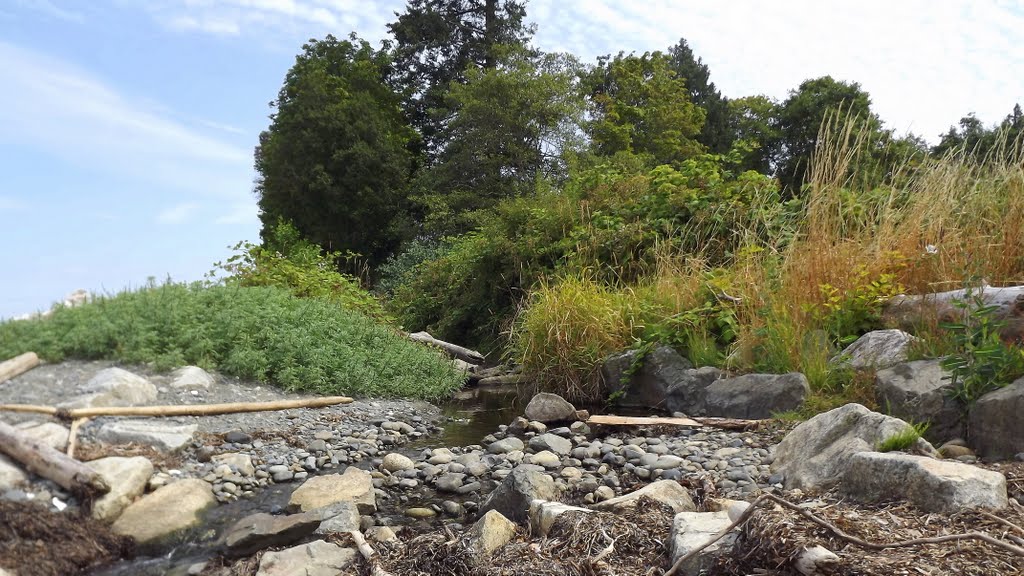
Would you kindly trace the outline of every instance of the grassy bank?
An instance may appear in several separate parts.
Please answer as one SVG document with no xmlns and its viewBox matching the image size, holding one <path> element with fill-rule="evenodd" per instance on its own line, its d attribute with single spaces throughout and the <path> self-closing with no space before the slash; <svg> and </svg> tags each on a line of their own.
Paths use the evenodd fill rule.
<svg viewBox="0 0 1024 576">
<path fill-rule="evenodd" d="M 446 360 L 433 351 L 409 341 L 390 328 L 358 312 L 351 311 L 329 300 L 296 297 L 286 288 L 241 286 L 234 284 L 210 287 L 169 283 L 107 297 L 76 308 L 57 308 L 49 318 L 0 323 L 0 359 L 33 350 L 50 362 L 67 358 L 111 359 L 126 363 L 153 364 L 158 370 L 193 364 L 242 378 L 271 383 L 290 389 L 361 396 L 439 398 L 459 388 L 462 381 Z"/>
</svg>

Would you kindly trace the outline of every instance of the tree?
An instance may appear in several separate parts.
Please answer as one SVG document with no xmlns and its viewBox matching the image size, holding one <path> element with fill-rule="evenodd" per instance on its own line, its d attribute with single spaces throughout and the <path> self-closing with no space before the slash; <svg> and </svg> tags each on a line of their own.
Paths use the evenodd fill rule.
<svg viewBox="0 0 1024 576">
<path fill-rule="evenodd" d="M 359 253 L 372 264 L 387 256 L 402 238 L 406 211 L 406 185 L 413 165 L 410 147 L 417 136 L 402 117 L 399 98 L 382 80 L 388 65 L 386 54 L 374 51 L 367 42 L 352 37 L 344 42 L 332 36 L 306 44 L 288 73 L 276 100 L 270 104 L 276 108 L 255 152 L 255 166 L 258 173 L 256 189 L 265 239 L 281 219 L 292 222 L 304 236 L 327 250 Z"/>
<path fill-rule="evenodd" d="M 696 57 L 684 38 L 668 50 L 669 66 L 685 84 L 692 102 L 706 111 L 706 119 L 697 140 L 713 153 L 725 153 L 729 151 L 735 138 L 729 123 L 729 102 L 710 80 L 710 69 L 701 58 Z"/>
<path fill-rule="evenodd" d="M 754 170 L 764 174 L 773 174 L 775 167 L 775 159 L 772 153 L 773 148 L 780 138 L 778 123 L 780 108 L 779 102 L 764 95 L 755 95 L 728 101 L 729 113 L 729 131 L 744 150 L 741 168 L 745 170 Z"/>
<path fill-rule="evenodd" d="M 430 161 L 444 145 L 440 133 L 451 112 L 446 96 L 451 85 L 466 82 L 465 71 L 474 66 L 492 70 L 497 66 L 501 46 L 523 47 L 532 32 L 524 26 L 525 0 L 409 0 L 404 13 L 396 13 L 397 20 L 387 26 L 394 39 L 388 45 L 392 51 L 392 71 L 395 84 L 405 95 L 403 106 L 412 124 L 420 131 Z"/>
<path fill-rule="evenodd" d="M 880 129 L 881 123 L 871 111 L 871 102 L 868 93 L 862 90 L 858 83 L 838 81 L 829 76 L 804 81 L 796 90 L 792 90 L 780 109 L 778 122 L 779 138 L 774 144 L 773 151 L 777 159 L 777 175 L 783 186 L 792 195 L 798 194 L 806 176 L 811 156 L 817 146 L 819 131 L 823 122 L 829 114 L 839 113 L 845 118 L 857 119 L 864 124 L 864 128 L 874 133 Z"/>
<path fill-rule="evenodd" d="M 994 154 L 999 158 L 1008 160 L 1019 159 L 1021 154 L 1022 138 L 1024 134 L 1024 115 L 1019 104 L 1015 104 L 1012 111 L 999 125 L 988 128 L 977 118 L 973 112 L 960 119 L 957 126 L 953 126 L 940 137 L 940 142 L 931 150 L 934 155 L 940 156 L 954 150 L 962 150 L 978 159 L 982 159 Z"/>
<path fill-rule="evenodd" d="M 540 178 L 559 180 L 565 175 L 566 154 L 580 147 L 582 119 L 585 105 L 579 84 L 579 64 L 574 57 L 562 54 L 535 55 L 525 50 L 516 50 L 501 58 L 502 63 L 494 68 L 476 67 L 467 70 L 465 84 L 453 84 L 447 98 L 447 105 L 453 112 L 440 133 L 447 145 L 440 151 L 436 163 L 418 178 L 423 200 L 428 206 L 430 231 L 450 234 L 472 228 L 474 211 L 491 207 L 503 198 L 521 196 L 534 190 Z"/>
<path fill-rule="evenodd" d="M 640 56 L 620 54 L 613 59 L 603 56 L 589 78 L 593 120 L 588 128 L 596 154 L 610 156 L 620 152 L 628 152 L 650 156 L 655 164 L 668 164 L 681 161 L 703 151 L 703 146 L 696 140 L 705 119 L 705 112 L 691 101 L 684 82 L 670 67 L 670 59 L 659 51 Z"/>
</svg>

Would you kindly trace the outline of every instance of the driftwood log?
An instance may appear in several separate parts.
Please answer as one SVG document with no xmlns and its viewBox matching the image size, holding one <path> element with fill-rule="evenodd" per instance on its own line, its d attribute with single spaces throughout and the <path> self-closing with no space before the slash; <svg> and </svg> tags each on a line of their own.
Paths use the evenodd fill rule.
<svg viewBox="0 0 1024 576">
<path fill-rule="evenodd" d="M 264 402 L 252 402 L 193 405 L 115 407 L 101 407 L 66 409 L 46 406 L 19 404 L 0 404 L 0 411 L 48 414 L 64 420 L 73 420 L 103 416 L 150 416 L 159 417 L 182 416 L 201 416 L 238 413 L 283 410 L 297 408 L 317 408 L 340 404 L 347 404 L 353 402 L 352 398 L 340 396 Z"/>
<path fill-rule="evenodd" d="M 517 385 L 525 383 L 529 381 L 523 374 L 504 374 L 503 375 L 499 375 L 482 378 L 478 380 L 478 385 L 482 387 L 494 386 Z"/>
<path fill-rule="evenodd" d="M 635 417 L 608 415 L 590 415 L 586 422 L 593 425 L 620 426 L 658 426 L 662 425 L 688 427 L 712 427 L 730 430 L 746 430 L 757 429 L 762 421 L 754 420 L 706 417 L 688 418 L 650 417 Z"/>
<path fill-rule="evenodd" d="M 912 332 L 915 326 L 934 321 L 949 321 L 956 322 L 961 320 L 963 311 L 954 305 L 954 301 L 966 298 L 966 288 L 944 292 L 920 295 L 902 295 L 894 297 L 885 306 L 883 313 L 883 322 Z M 1009 343 L 1024 343 L 1024 286 L 1004 287 L 994 287 L 984 284 L 972 290 L 976 293 L 980 292 L 986 305 L 995 306 L 994 318 L 1005 323 L 1000 332 L 1001 339 Z"/>
<path fill-rule="evenodd" d="M 450 343 L 435 338 L 426 332 L 417 332 L 408 334 L 408 338 L 414 341 L 431 345 L 438 347 L 454 358 L 476 365 L 483 364 L 485 360 L 484 356 L 478 352 Z"/>
<path fill-rule="evenodd" d="M 23 434 L 8 424 L 0 422 L 0 450 L 24 465 L 31 472 L 51 480 L 83 499 L 89 501 L 109 491 L 109 487 L 99 474 L 84 464 L 39 441 Z"/>
<path fill-rule="evenodd" d="M 40 364 L 40 359 L 34 352 L 27 352 L 8 360 L 0 363 L 0 383 L 4 382 L 28 371 Z"/>
</svg>

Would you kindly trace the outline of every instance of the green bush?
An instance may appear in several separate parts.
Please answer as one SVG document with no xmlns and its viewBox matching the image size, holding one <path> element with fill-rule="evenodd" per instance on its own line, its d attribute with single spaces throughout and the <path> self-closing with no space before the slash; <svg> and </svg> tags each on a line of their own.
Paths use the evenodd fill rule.
<svg viewBox="0 0 1024 576">
<path fill-rule="evenodd" d="M 447 360 L 433 351 L 416 344 L 366 316 L 321 299 L 302 299 L 279 287 L 247 287 L 236 284 L 209 287 L 168 283 L 101 299 L 77 308 L 57 308 L 50 318 L 0 323 L 0 358 L 34 350 L 50 362 L 67 358 L 112 359 L 129 364 L 151 363 L 160 371 L 191 363 L 242 378 L 277 384 L 289 390 L 309 390 L 323 393 L 391 397 L 438 398 L 460 388 L 462 380 Z"/>
<path fill-rule="evenodd" d="M 380 320 L 389 320 L 382 305 L 372 294 L 362 288 L 356 278 L 339 272 L 338 265 L 342 254 L 335 252 L 324 252 L 316 245 L 302 238 L 297 229 L 289 223 L 281 220 L 262 246 L 243 241 L 234 247 L 236 253 L 222 263 L 215 263 L 215 271 L 210 273 L 210 278 L 217 278 L 218 271 L 228 274 L 222 280 L 226 283 L 245 287 L 256 286 L 270 286 L 286 288 L 294 295 L 303 298 L 315 298 L 334 302 L 349 310 L 354 310 Z"/>
<path fill-rule="evenodd" d="M 377 280 L 374 289 L 375 293 L 384 296 L 391 297 L 399 287 L 410 281 L 419 265 L 429 261 L 438 259 L 450 249 L 450 241 L 446 240 L 414 239 L 404 249 L 388 258 L 376 271 Z"/>
</svg>

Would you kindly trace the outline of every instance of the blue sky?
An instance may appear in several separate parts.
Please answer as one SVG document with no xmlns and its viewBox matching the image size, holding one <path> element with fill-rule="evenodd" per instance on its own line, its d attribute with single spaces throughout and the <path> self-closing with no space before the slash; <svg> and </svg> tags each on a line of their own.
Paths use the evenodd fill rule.
<svg viewBox="0 0 1024 576">
<path fill-rule="evenodd" d="M 376 44 L 403 1 L 295 0 L 0 0 L 0 319 L 43 308 L 78 287 L 105 293 L 141 284 L 149 277 L 195 280 L 230 253 L 227 246 L 259 235 L 253 189 L 252 151 L 284 75 L 305 39 L 354 31 Z M 761 93 L 780 98 L 804 79 L 826 74 L 860 82 L 873 98 L 875 109 L 890 126 L 932 139 L 971 110 L 987 123 L 998 122 L 1024 94 L 1024 10 L 1020 2 L 923 0 L 839 2 L 796 0 L 786 2 L 687 0 L 531 0 L 528 18 L 538 24 L 537 45 L 546 50 L 572 52 L 588 60 L 605 53 L 664 49 L 684 36 L 711 67 L 713 79 L 728 97 Z"/>
</svg>

